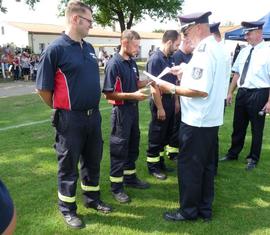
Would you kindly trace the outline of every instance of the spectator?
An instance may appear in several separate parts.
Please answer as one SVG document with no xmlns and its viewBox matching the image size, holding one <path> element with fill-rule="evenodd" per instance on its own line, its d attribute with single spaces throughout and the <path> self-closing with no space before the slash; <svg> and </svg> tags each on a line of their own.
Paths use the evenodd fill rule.
<svg viewBox="0 0 270 235">
<path fill-rule="evenodd" d="M 28 53 L 27 52 L 23 52 L 20 60 L 22 69 L 22 73 L 24 81 L 28 81 L 29 80 L 30 72 L 30 58 Z"/>
</svg>

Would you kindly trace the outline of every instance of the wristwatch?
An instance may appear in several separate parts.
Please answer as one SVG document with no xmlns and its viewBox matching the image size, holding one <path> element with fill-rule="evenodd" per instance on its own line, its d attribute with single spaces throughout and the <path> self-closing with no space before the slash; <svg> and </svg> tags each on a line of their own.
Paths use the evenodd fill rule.
<svg viewBox="0 0 270 235">
<path fill-rule="evenodd" d="M 174 85 L 170 90 L 170 94 L 174 95 L 176 92 L 176 86 Z"/>
</svg>

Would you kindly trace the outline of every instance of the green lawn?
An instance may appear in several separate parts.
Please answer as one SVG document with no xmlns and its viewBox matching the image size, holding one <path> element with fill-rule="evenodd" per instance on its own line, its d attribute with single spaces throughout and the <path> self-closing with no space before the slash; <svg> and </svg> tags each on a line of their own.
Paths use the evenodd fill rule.
<svg viewBox="0 0 270 235">
<path fill-rule="evenodd" d="M 67 227 L 57 209 L 57 181 L 56 177 L 57 167 L 56 157 L 52 146 L 54 142 L 54 131 L 48 121 L 34 125 L 10 129 L 6 127 L 50 119 L 50 111 L 35 94 L 17 97 L 0 99 L 1 118 L 0 123 L 0 177 L 7 185 L 13 197 L 17 210 L 18 218 L 16 234 L 20 235 L 81 234 L 116 234 L 120 235 L 137 234 L 235 234 L 270 234 L 270 179 L 269 174 L 270 164 L 269 151 L 270 147 L 269 138 L 269 118 L 267 118 L 261 161 L 257 169 L 251 172 L 245 172 L 244 158 L 249 150 L 250 140 L 249 132 L 246 142 L 246 147 L 243 151 L 238 162 L 220 164 L 219 173 L 216 179 L 216 194 L 213 209 L 213 222 L 204 224 L 201 219 L 195 222 L 174 223 L 164 221 L 161 214 L 167 210 L 172 210 L 178 206 L 178 190 L 176 172 L 170 174 L 168 179 L 162 182 L 154 179 L 148 175 L 145 160 L 145 154 L 147 143 L 147 132 L 150 115 L 147 102 L 142 102 L 140 106 L 140 118 L 141 134 L 140 157 L 137 163 L 138 175 L 149 182 L 152 187 L 148 190 L 127 189 L 128 194 L 132 197 L 132 202 L 127 205 L 121 205 L 114 201 L 110 193 L 109 172 L 109 154 L 108 144 L 110 128 L 110 111 L 105 100 L 102 100 L 101 105 L 103 120 L 104 151 L 101 172 L 101 184 L 102 199 L 113 206 L 114 212 L 108 215 L 100 214 L 95 211 L 83 207 L 80 188 L 78 187 L 77 193 L 78 213 L 83 216 L 87 225 L 85 229 L 77 231 L 72 230 Z M 230 142 L 232 115 L 233 107 L 226 110 L 225 123 L 220 132 L 220 153 L 225 154 Z M 167 162 L 171 167 L 175 167 L 173 162 Z"/>
</svg>

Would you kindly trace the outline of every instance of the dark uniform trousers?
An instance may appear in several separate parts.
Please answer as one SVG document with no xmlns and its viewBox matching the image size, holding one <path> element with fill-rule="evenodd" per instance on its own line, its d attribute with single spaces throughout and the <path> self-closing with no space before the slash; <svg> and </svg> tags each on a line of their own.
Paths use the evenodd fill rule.
<svg viewBox="0 0 270 235">
<path fill-rule="evenodd" d="M 180 202 L 180 212 L 186 219 L 195 219 L 199 216 L 206 218 L 212 217 L 212 204 L 214 197 L 214 170 L 215 166 L 214 162 L 215 156 L 215 147 L 218 131 L 218 127 L 193 127 L 181 122 L 179 134 L 179 141 L 180 151 L 178 161 L 178 175 Z"/>
<path fill-rule="evenodd" d="M 263 108 L 267 101 L 269 96 L 269 88 L 253 89 L 239 88 L 238 92 L 236 96 L 234 115 L 233 126 L 232 141 L 230 149 L 228 151 L 228 156 L 234 158 L 238 158 L 238 155 L 241 151 L 244 145 L 245 140 L 246 132 L 249 122 L 251 123 L 252 141 L 249 156 L 248 154 L 247 159 L 252 159 L 256 161 L 259 161 L 261 150 L 265 120 L 265 115 L 261 116 L 257 113 Z"/>
<path fill-rule="evenodd" d="M 160 157 L 160 153 L 164 151 L 164 147 L 168 144 L 171 137 L 173 133 L 174 124 L 175 108 L 175 99 L 174 95 L 166 94 L 162 96 L 162 102 L 166 115 L 166 120 L 157 120 L 157 108 L 153 100 L 154 99 L 150 99 L 150 109 L 152 118 L 149 125 L 148 142 L 147 159 L 147 163 L 149 172 L 153 172 L 158 168 L 159 170 L 161 163 L 162 165 L 164 161 L 164 157 Z"/>
<path fill-rule="evenodd" d="M 179 131 L 181 120 L 181 111 L 180 109 L 178 113 L 175 113 L 174 118 L 173 130 L 171 136 L 169 140 L 169 146 L 176 148 L 180 147 L 179 146 L 179 138 L 178 140 L 179 135 Z"/>
<path fill-rule="evenodd" d="M 81 180 L 81 185 L 85 202 L 88 203 L 99 199 L 100 195 L 99 187 L 100 167 L 100 163 L 102 156 L 103 143 L 101 129 L 101 116 L 98 108 L 86 111 L 71 111 L 59 110 L 58 115 L 59 120 L 56 125 L 55 149 L 58 156 L 58 199 L 60 211 L 64 214 L 74 212 L 77 208 L 75 200 L 76 190 L 78 175 L 78 164 L 80 160 Z"/>
<path fill-rule="evenodd" d="M 112 108 L 111 119 L 111 125 L 112 129 L 110 139 L 110 155 L 111 165 L 110 174 L 111 188 L 112 192 L 117 193 L 123 190 L 123 182 L 132 182 L 136 177 L 136 170 L 135 161 L 138 159 L 139 151 L 140 134 L 139 125 L 138 102 L 130 103 L 127 102 L 123 105 L 115 106 Z"/>
</svg>

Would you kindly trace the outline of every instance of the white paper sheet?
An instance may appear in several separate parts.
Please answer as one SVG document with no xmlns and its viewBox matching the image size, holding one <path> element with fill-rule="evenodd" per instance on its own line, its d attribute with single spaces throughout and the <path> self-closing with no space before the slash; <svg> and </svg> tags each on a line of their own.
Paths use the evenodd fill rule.
<svg viewBox="0 0 270 235">
<path fill-rule="evenodd" d="M 158 85 L 164 83 L 168 83 L 166 81 L 159 79 L 161 78 L 156 77 L 149 73 L 145 71 L 143 71 L 144 74 L 152 80 Z"/>
<path fill-rule="evenodd" d="M 167 67 L 158 75 L 157 79 L 158 77 L 159 79 L 171 71 L 172 70 L 168 67 Z"/>
</svg>

